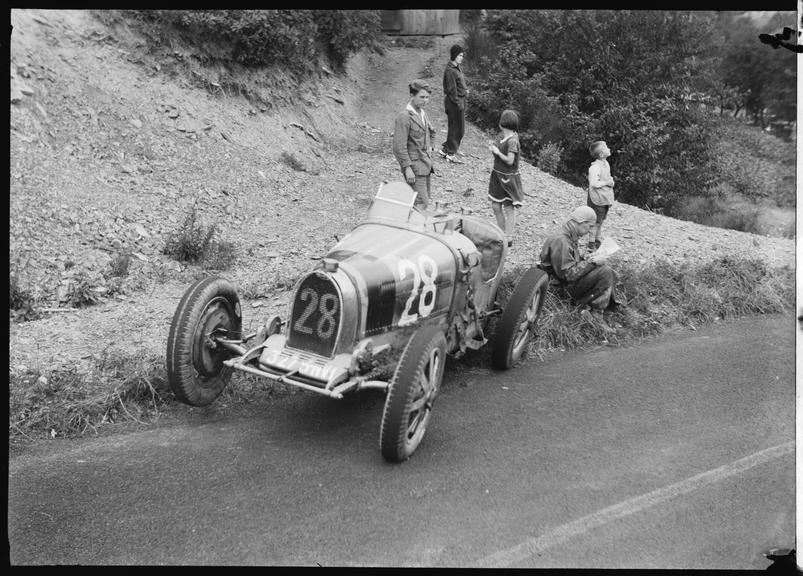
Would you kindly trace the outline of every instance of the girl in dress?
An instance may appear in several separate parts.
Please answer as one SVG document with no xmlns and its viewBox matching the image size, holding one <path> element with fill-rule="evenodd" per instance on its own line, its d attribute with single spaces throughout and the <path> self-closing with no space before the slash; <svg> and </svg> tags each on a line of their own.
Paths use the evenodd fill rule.
<svg viewBox="0 0 803 576">
<path fill-rule="evenodd" d="M 510 109 L 502 111 L 499 124 L 501 131 L 498 139 L 489 144 L 489 149 L 494 158 L 494 163 L 490 178 L 488 194 L 497 223 L 505 232 L 508 240 L 508 246 L 512 246 L 512 237 L 515 225 L 515 216 L 514 209 L 522 206 L 523 193 L 519 169 L 520 145 L 517 131 L 518 127 L 518 116 L 516 112 Z"/>
</svg>

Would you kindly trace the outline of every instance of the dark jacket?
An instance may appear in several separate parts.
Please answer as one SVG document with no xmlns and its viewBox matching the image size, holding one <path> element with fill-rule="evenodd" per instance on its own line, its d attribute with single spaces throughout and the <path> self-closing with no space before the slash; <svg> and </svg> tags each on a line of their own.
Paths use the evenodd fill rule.
<svg viewBox="0 0 803 576">
<path fill-rule="evenodd" d="M 465 79 L 460 67 L 449 61 L 445 69 L 443 79 L 443 87 L 445 96 L 451 101 L 456 104 L 463 110 L 465 107 L 465 101 L 467 90 Z"/>
<path fill-rule="evenodd" d="M 426 126 L 422 122 L 420 117 L 406 109 L 397 115 L 395 122 L 392 149 L 402 171 L 408 166 L 411 166 L 415 175 L 427 175 L 432 172 L 433 162 L 431 153 L 432 141 L 436 132 L 426 116 Z"/>
<path fill-rule="evenodd" d="M 540 255 L 541 264 L 548 272 L 555 275 L 560 281 L 571 284 L 597 266 L 590 261 L 584 259 L 578 248 L 578 237 L 576 229 L 571 222 L 566 222 L 559 232 L 548 237 L 543 245 Z"/>
</svg>

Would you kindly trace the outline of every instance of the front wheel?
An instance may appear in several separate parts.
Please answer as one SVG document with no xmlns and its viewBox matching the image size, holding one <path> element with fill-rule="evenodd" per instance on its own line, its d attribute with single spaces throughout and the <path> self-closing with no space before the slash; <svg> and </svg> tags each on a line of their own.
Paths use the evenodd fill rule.
<svg viewBox="0 0 803 576">
<path fill-rule="evenodd" d="M 436 327 L 428 327 L 417 331 L 411 338 L 403 352 L 390 385 L 383 413 L 380 440 L 381 454 L 387 461 L 400 462 L 409 458 L 419 445 L 429 422 L 434 401 L 438 394 L 444 371 L 446 356 L 446 340 L 441 330 Z"/>
<path fill-rule="evenodd" d="M 493 366 L 498 369 L 508 369 L 525 357 L 544 301 L 548 284 L 548 275 L 542 270 L 536 267 L 531 267 L 518 282 L 497 324 L 495 341 L 493 345 L 492 360 Z"/>
<path fill-rule="evenodd" d="M 241 311 L 239 299 L 233 286 L 225 279 L 218 277 L 206 277 L 196 282 L 185 292 L 174 314 L 168 337 L 166 358 L 168 381 L 173 392 L 178 400 L 194 406 L 208 405 L 218 397 L 230 379 L 232 369 L 225 366 L 222 362 L 230 357 L 230 353 L 215 341 L 216 336 L 235 339 L 241 337 Z"/>
</svg>

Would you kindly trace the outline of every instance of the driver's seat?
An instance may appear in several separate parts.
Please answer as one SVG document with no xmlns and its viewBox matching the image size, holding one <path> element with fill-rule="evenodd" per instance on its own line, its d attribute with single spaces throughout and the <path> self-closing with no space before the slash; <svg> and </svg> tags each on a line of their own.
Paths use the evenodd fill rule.
<svg viewBox="0 0 803 576">
<path fill-rule="evenodd" d="M 481 275 L 483 282 L 488 282 L 496 276 L 502 263 L 506 250 L 505 234 L 496 224 L 478 219 L 463 216 L 459 231 L 473 243 L 481 255 Z"/>
</svg>

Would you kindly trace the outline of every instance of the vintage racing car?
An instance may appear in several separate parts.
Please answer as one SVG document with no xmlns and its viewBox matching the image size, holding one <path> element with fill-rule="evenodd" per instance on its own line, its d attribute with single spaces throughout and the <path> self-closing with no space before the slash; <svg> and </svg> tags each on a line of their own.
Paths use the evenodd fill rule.
<svg viewBox="0 0 803 576">
<path fill-rule="evenodd" d="M 404 461 L 416 450 L 426 430 L 441 383 L 447 356 L 457 357 L 488 342 L 488 321 L 497 315 L 491 354 L 492 365 L 505 370 L 524 358 L 542 306 L 548 283 L 547 273 L 534 266 L 522 274 L 503 310 L 496 301 L 507 252 L 506 236 L 496 224 L 462 211 L 453 214 L 441 209 L 425 213 L 413 207 L 416 192 L 403 182 L 382 184 L 368 209 L 367 218 L 334 246 L 294 287 L 286 321 L 274 315 L 252 334 L 242 335 L 241 303 L 232 283 L 215 275 L 198 280 L 183 294 L 173 317 L 167 344 L 167 377 L 176 398 L 191 405 L 208 405 L 221 393 L 235 369 L 336 398 L 370 387 L 386 391 L 380 434 L 381 455 L 389 461 Z M 377 364 L 391 365 L 392 378 L 375 379 Z"/>
</svg>

